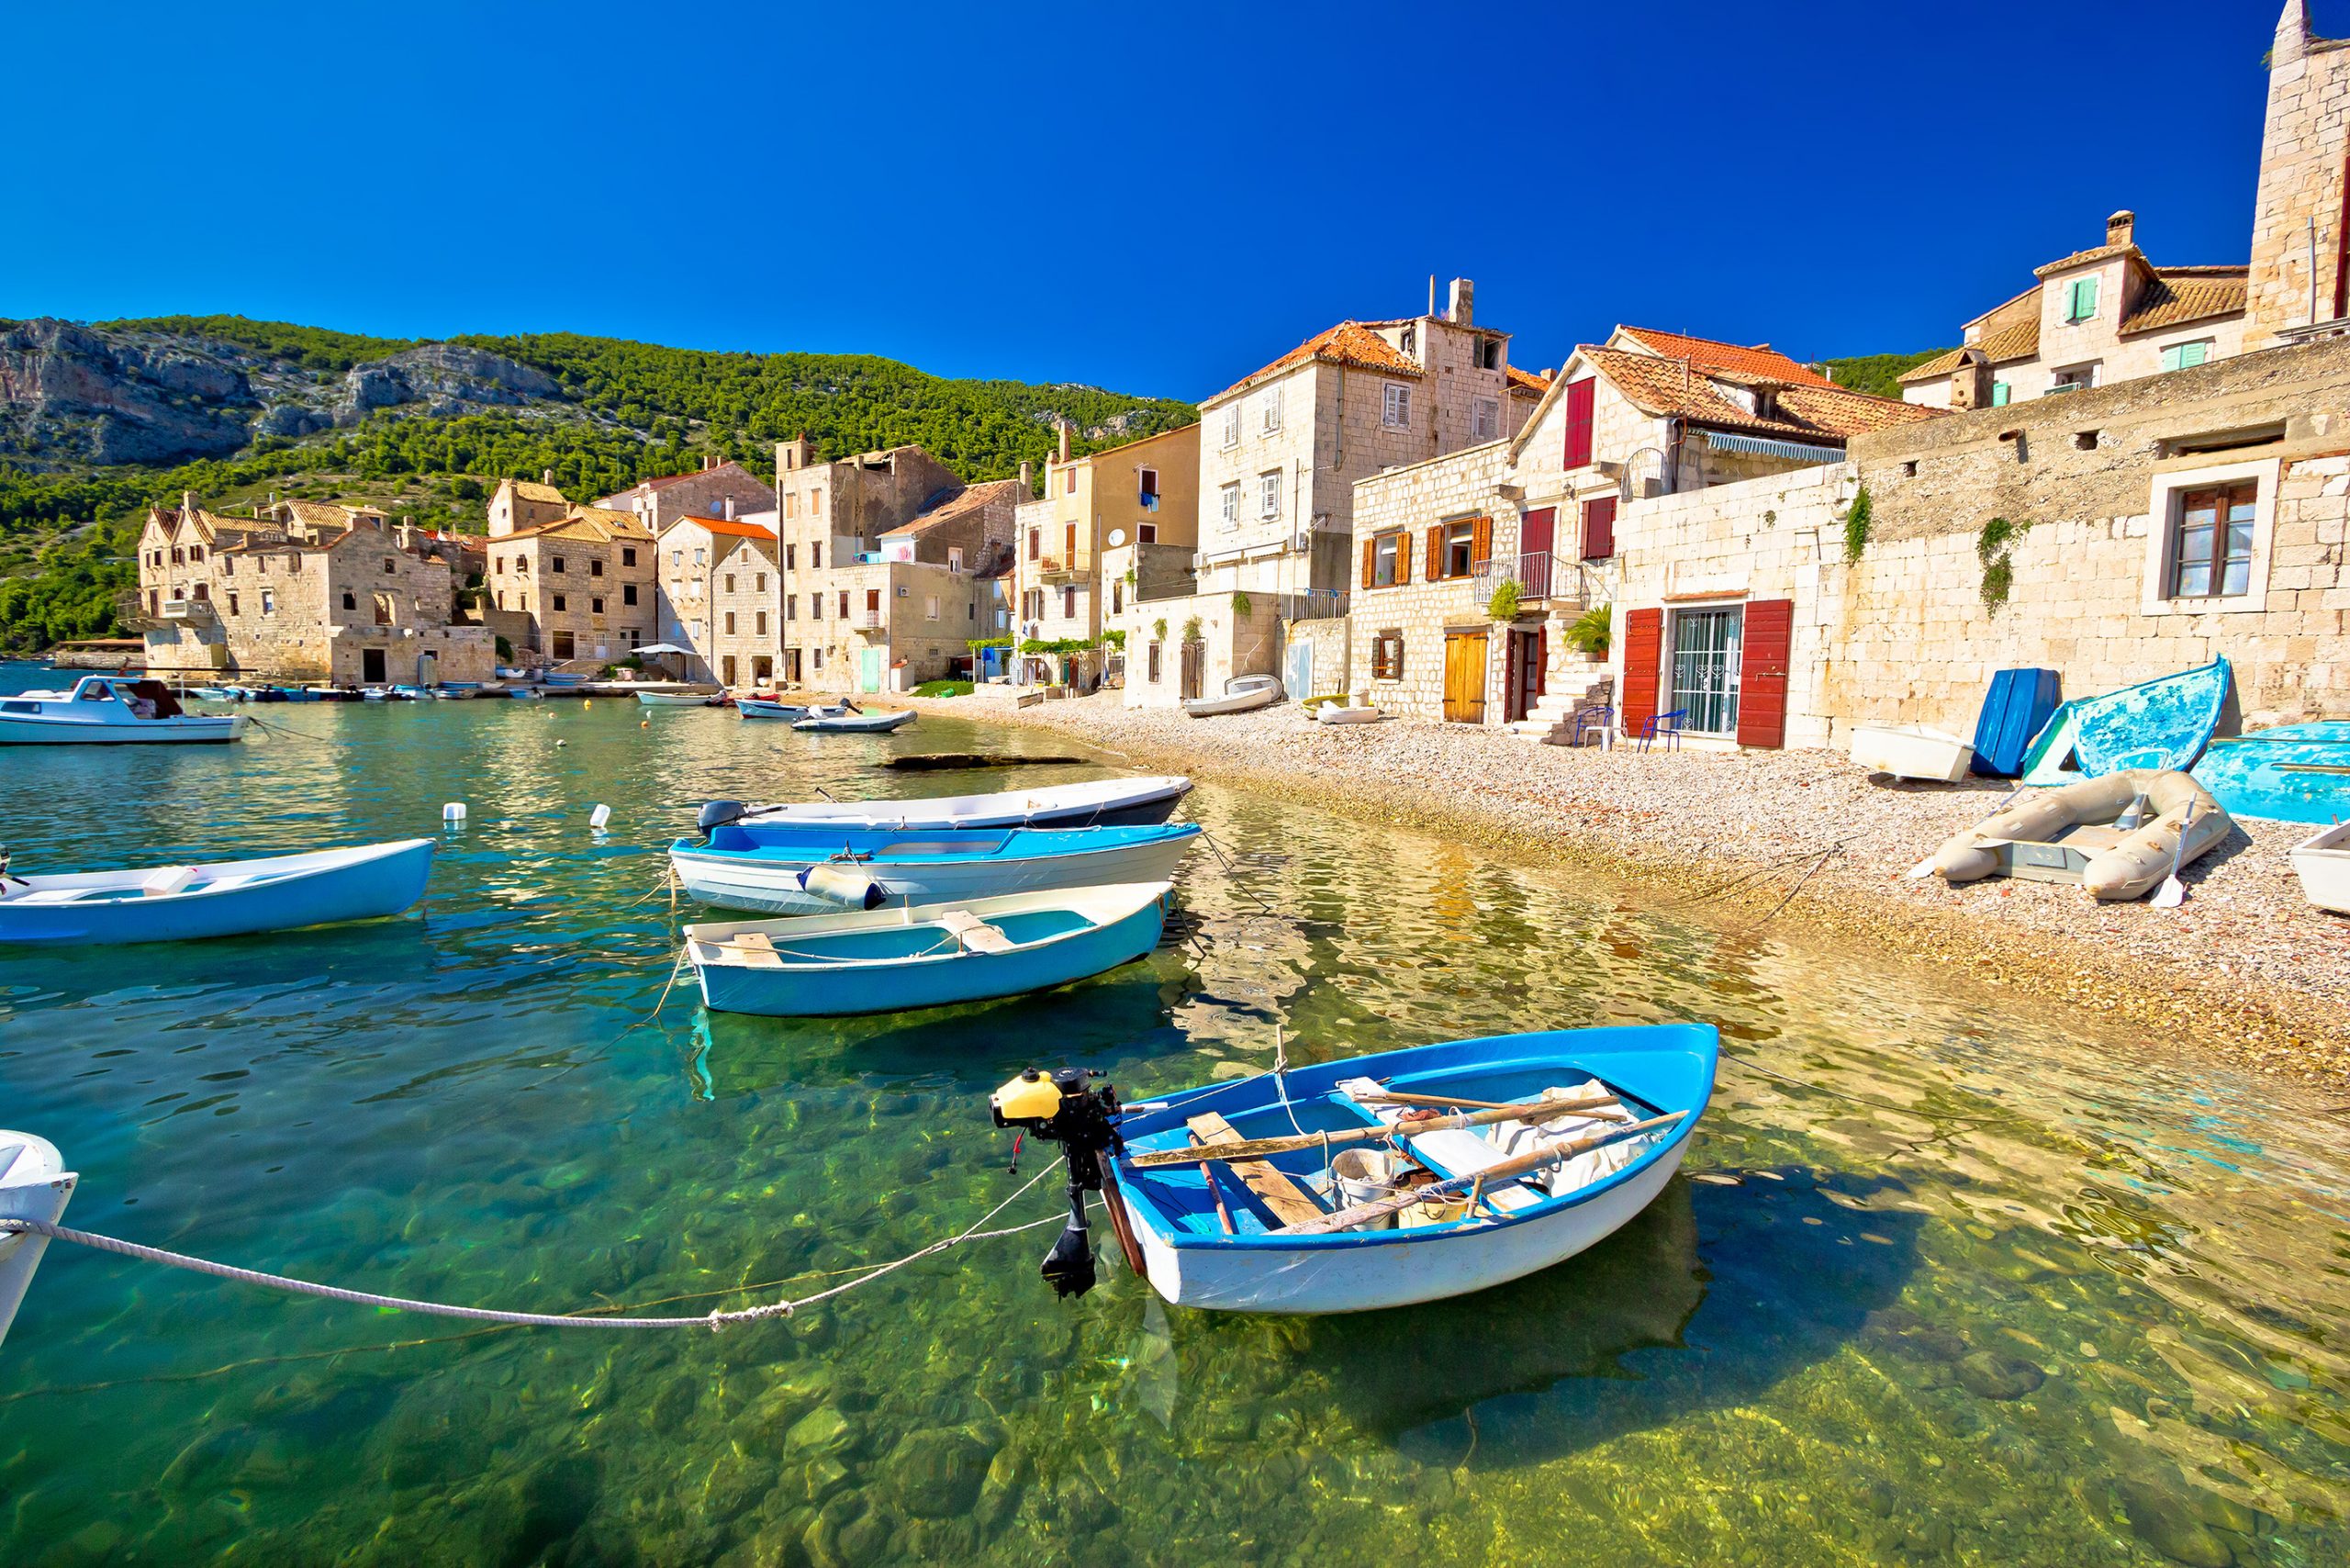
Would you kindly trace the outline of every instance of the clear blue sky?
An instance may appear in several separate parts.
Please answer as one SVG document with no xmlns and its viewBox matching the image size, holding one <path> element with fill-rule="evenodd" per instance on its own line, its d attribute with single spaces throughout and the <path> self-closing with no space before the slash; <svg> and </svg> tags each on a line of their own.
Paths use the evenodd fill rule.
<svg viewBox="0 0 2350 1568">
<path fill-rule="evenodd" d="M 878 352 L 942 375 L 1088 382 L 1134 393 L 1204 397 L 1335 320 L 1414 312 L 1433 273 L 1475 278 L 1480 320 L 1514 332 L 1516 363 L 1549 366 L 1619 320 L 1775 345 L 1806 358 L 1948 344 L 1963 320 L 2029 284 L 2032 265 L 2101 241 L 2105 215 L 2126 205 L 2158 263 L 2244 259 L 2276 0 L 2126 4 L 1487 5 L 888 6 L 112 5 L 0 0 L 0 41 L 14 99 L 0 164 L 0 317 L 231 312 L 397 337 L 567 329 L 707 349 Z M 2350 0 L 2318 0 L 2319 29 L 2350 32 Z"/>
</svg>

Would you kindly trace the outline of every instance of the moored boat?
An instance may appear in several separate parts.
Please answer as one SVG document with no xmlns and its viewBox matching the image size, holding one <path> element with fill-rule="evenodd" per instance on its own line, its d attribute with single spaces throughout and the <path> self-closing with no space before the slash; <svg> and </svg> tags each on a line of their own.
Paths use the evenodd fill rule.
<svg viewBox="0 0 2350 1568">
<path fill-rule="evenodd" d="M 845 713 L 852 711 L 845 705 L 826 706 L 821 704 L 788 703 L 777 699 L 744 696 L 737 698 L 734 705 L 742 717 L 747 719 L 771 719 L 795 722 L 814 715 Z"/>
<path fill-rule="evenodd" d="M 926 830 L 855 829 L 823 823 L 754 823 L 714 827 L 704 844 L 680 838 L 670 849 L 671 865 L 681 888 L 702 902 L 777 915 L 812 915 L 881 903 L 933 904 L 1044 890 L 1168 880 L 1203 832 L 1192 823 L 1048 830 L 1024 828 L 926 835 Z"/>
<path fill-rule="evenodd" d="M 59 1224 L 79 1178 L 65 1168 L 58 1149 L 45 1138 L 0 1127 L 0 1218 L 35 1221 L 50 1225 Z M 48 1238 L 40 1234 L 0 1234 L 0 1340 L 4 1340 L 46 1248 Z"/>
<path fill-rule="evenodd" d="M 431 839 L 412 839 L 268 858 L 102 872 L 17 876 L 0 865 L 0 945 L 125 944 L 241 935 L 397 914 L 422 898 L 434 846 Z"/>
<path fill-rule="evenodd" d="M 711 1010 L 777 1016 L 837 1016 L 907 1010 L 1013 996 L 1086 979 L 1149 953 L 1160 937 L 1169 887 L 1158 882 L 1025 893 L 999 898 L 798 920 L 691 924 L 684 929 L 686 949 Z"/>
<path fill-rule="evenodd" d="M 1334 1314 L 1401 1306 L 1479 1292 L 1561 1262 L 1610 1236 L 1644 1210 L 1677 1171 L 1713 1089 L 1719 1040 L 1711 1025 L 1679 1024 L 1530 1033 L 1419 1047 L 1211 1084 L 1125 1106 L 1075 1072 L 1007 1082 L 992 1100 L 997 1125 L 1024 1126 L 1064 1143 L 1075 1187 L 1094 1177 L 1130 1260 L 1169 1304 L 1245 1313 Z M 1064 1294 L 1092 1282 L 1079 1206 L 1045 1271 Z"/>
<path fill-rule="evenodd" d="M 1181 706 L 1188 716 L 1199 718 L 1238 712 L 1270 705 L 1281 700 L 1282 690 L 1279 678 L 1271 675 L 1257 674 L 1234 677 L 1227 681 L 1224 694 L 1214 698 L 1199 698 L 1185 701 Z"/>
<path fill-rule="evenodd" d="M 250 722 L 244 715 L 189 714 L 160 681 L 90 676 L 79 679 L 70 691 L 31 690 L 0 698 L 0 745 L 222 743 L 240 740 Z"/>
<path fill-rule="evenodd" d="M 724 823 L 752 821 L 791 823 L 821 822 L 837 827 L 914 829 L 943 831 L 1014 827 L 1067 827 L 1150 824 L 1167 822 L 1192 785 L 1187 776 L 1145 775 L 979 794 L 908 800 L 823 801 L 754 807 L 729 801 L 711 801 L 702 808 L 700 825 L 704 831 Z"/>
<path fill-rule="evenodd" d="M 918 715 L 913 709 L 881 711 L 853 711 L 843 712 L 813 713 L 793 722 L 792 727 L 796 732 L 823 734 L 877 734 L 892 732 L 914 722 Z"/>
<path fill-rule="evenodd" d="M 1365 724 L 1383 720 L 1391 716 L 1376 707 L 1366 705 L 1348 705 L 1341 702 L 1329 702 L 1319 705 L 1313 714 L 1318 723 L 1332 725 Z"/>
<path fill-rule="evenodd" d="M 1903 778 L 1953 783 L 1965 777 L 1974 756 L 1973 745 L 1946 732 L 1921 724 L 1864 723 L 1854 727 L 1850 753 L 1854 764 L 1869 771 Z"/>
<path fill-rule="evenodd" d="M 698 707 L 709 705 L 710 694 L 698 690 L 680 691 L 639 691 L 633 694 L 640 704 L 649 707 Z"/>
<path fill-rule="evenodd" d="M 2235 816 L 2322 824 L 2350 819 L 2350 722 L 2317 722 L 2273 727 L 2214 740 L 2193 770 L 2194 777 Z"/>
<path fill-rule="evenodd" d="M 2126 769 L 2184 770 L 2195 766 L 2216 728 L 2231 683 L 2231 668 L 2225 657 L 2212 663 L 2101 695 L 2067 701 L 2059 706 L 2031 743 L 2022 763 L 2021 782 L 2034 786 L 2061 786 L 2077 778 L 2099 777 Z"/>
<path fill-rule="evenodd" d="M 2326 827 L 2291 850 L 2291 862 L 2308 901 L 2322 909 L 2350 915 L 2350 820 Z"/>
<path fill-rule="evenodd" d="M 1952 838 L 1913 874 L 1935 874 L 1954 884 L 1995 875 L 2079 885 L 2101 902 L 2141 898 L 2177 868 L 2193 862 L 2224 839 L 2233 826 L 2228 812 L 2192 776 L 2177 770 L 2129 769 L 2027 795 Z"/>
</svg>

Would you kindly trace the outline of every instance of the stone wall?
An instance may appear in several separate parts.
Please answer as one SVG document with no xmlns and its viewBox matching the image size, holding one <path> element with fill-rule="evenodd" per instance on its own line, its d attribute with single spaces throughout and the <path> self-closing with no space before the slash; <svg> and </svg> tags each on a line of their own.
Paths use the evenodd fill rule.
<svg viewBox="0 0 2350 1568">
<path fill-rule="evenodd" d="M 744 688 L 772 684 L 780 651 L 780 606 L 778 596 L 775 546 L 751 538 L 721 536 L 717 541 L 720 552 L 713 575 L 707 678 Z"/>
<path fill-rule="evenodd" d="M 2342 231 L 2345 145 L 2350 145 L 2350 45 L 2313 40 L 2301 0 L 2287 6 L 2273 44 L 2252 238 L 2244 342 L 2248 349 L 2266 347 L 2283 331 L 2341 315 L 2334 297 L 2334 267 L 2350 238 Z M 2316 224 L 2317 276 L 2310 273 L 2311 221 Z"/>
<path fill-rule="evenodd" d="M 1491 515 L 1491 554 L 1497 560 L 1517 554 L 1519 515 L 1514 507 L 1495 506 L 1498 487 L 1508 473 L 1508 442 L 1496 441 L 1456 454 L 1386 472 L 1356 486 L 1351 614 L 1358 630 L 1349 645 L 1347 689 L 1369 693 L 1371 701 L 1389 711 L 1414 718 L 1440 719 L 1444 716 L 1445 639 L 1449 628 L 1488 625 L 1489 586 L 1470 576 L 1430 581 L 1426 548 L 1427 528 L 1449 519 Z M 1387 533 L 1399 533 L 1401 548 L 1409 552 L 1409 581 L 1400 586 L 1364 587 L 1360 563 L 1364 550 Z M 1404 655 L 1400 678 L 1375 678 L 1371 670 L 1374 641 L 1387 632 L 1403 634 Z M 1487 660 L 1488 711 L 1498 717 L 1501 659 Z"/>
</svg>

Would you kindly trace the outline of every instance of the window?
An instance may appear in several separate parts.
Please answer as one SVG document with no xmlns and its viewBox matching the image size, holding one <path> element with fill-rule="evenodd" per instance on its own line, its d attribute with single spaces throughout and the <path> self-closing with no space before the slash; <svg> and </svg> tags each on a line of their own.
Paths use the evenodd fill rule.
<svg viewBox="0 0 2350 1568">
<path fill-rule="evenodd" d="M 1147 544 L 1157 543 L 1157 525 L 1153 523 L 1140 523 L 1137 528 L 1137 543 Z"/>
<path fill-rule="evenodd" d="M 261 597 L 261 612 L 265 615 L 274 614 L 274 590 L 263 588 Z"/>
<path fill-rule="evenodd" d="M 2160 369 L 2165 372 L 2202 365 L 2209 361 L 2214 340 L 2205 339 L 2165 346 L 2160 353 Z"/>
<path fill-rule="evenodd" d="M 722 683 L 731 687 L 735 684 L 737 677 L 737 661 L 734 655 L 726 655 L 722 660 Z"/>
<path fill-rule="evenodd" d="M 372 594 L 374 623 L 379 626 L 388 626 L 394 624 L 393 605 L 390 595 L 380 593 Z"/>
<path fill-rule="evenodd" d="M 798 507 L 799 496 L 795 493 L 789 493 L 784 497 L 784 515 L 788 520 L 798 517 Z"/>
<path fill-rule="evenodd" d="M 2053 394 L 2094 387 L 2097 384 L 2098 361 L 2087 364 L 2061 368 L 2053 373 L 2049 391 Z"/>
<path fill-rule="evenodd" d="M 1611 559 L 1615 554 L 1614 528 L 1618 498 L 1614 496 L 1604 496 L 1584 502 L 1583 507 L 1583 554 L 1585 560 L 1595 561 Z"/>
<path fill-rule="evenodd" d="M 1488 337 L 1480 340 L 1477 348 L 1477 363 L 1480 368 L 1494 370 L 1500 368 L 1502 339 Z"/>
<path fill-rule="evenodd" d="M 622 601 L 624 606 L 632 606 L 638 604 L 638 585 L 623 585 L 622 593 Z"/>
<path fill-rule="evenodd" d="M 1062 591 L 1062 614 L 1065 619 L 1074 619 L 1078 613 L 1077 603 L 1078 590 L 1075 585 L 1066 585 Z"/>
<path fill-rule="evenodd" d="M 896 597 L 908 597 L 910 589 L 906 585 L 901 584 L 896 587 Z M 868 605 L 873 599 L 875 595 L 873 590 L 868 590 Z"/>
<path fill-rule="evenodd" d="M 1383 387 L 1382 423 L 1385 429 L 1408 429 L 1410 422 L 1410 389 L 1407 386 L 1388 382 Z"/>
<path fill-rule="evenodd" d="M 1475 398 L 1472 405 L 1472 440 L 1480 442 L 1499 439 L 1499 407 L 1496 400 L 1489 398 Z"/>
<path fill-rule="evenodd" d="M 1409 547 L 1404 534 L 1398 531 L 1377 535 L 1369 543 L 1367 570 L 1363 587 L 1371 588 L 1396 586 L 1409 581 Z"/>
<path fill-rule="evenodd" d="M 701 547 L 697 547 L 694 551 L 694 564 L 699 566 L 707 565 L 707 550 Z"/>
<path fill-rule="evenodd" d="M 1991 407 L 2005 407 L 2009 405 L 2012 396 L 2012 387 L 2009 382 L 2002 380 L 1995 380 L 1992 387 Z"/>
<path fill-rule="evenodd" d="M 2249 589 L 2257 497 L 2257 484 L 2250 481 L 2177 492 L 2173 498 L 2170 595 L 2175 598 L 2200 598 L 2244 595 Z"/>
<path fill-rule="evenodd" d="M 1162 658 L 1162 645 L 1158 640 L 1147 644 L 1147 680 L 1155 684 L 1161 680 Z"/>
<path fill-rule="evenodd" d="M 840 618 L 846 619 L 850 613 L 848 590 L 841 590 L 838 595 L 838 614 Z"/>
<path fill-rule="evenodd" d="M 632 547 L 623 547 L 621 551 L 621 566 L 633 566 L 637 565 L 637 551 Z"/>
<path fill-rule="evenodd" d="M 1113 577 L 1112 582 L 1113 593 L 1112 614 L 1123 613 L 1123 590 L 1124 583 L 1122 578 Z"/>
<path fill-rule="evenodd" d="M 1041 553 L 1041 528 L 1033 526 L 1028 530 L 1027 543 L 1027 559 L 1032 562 L 1039 560 Z"/>
<path fill-rule="evenodd" d="M 727 593 L 731 594 L 736 591 L 736 579 L 734 574 L 729 573 L 724 576 L 724 589 Z"/>
<path fill-rule="evenodd" d="M 729 611 L 724 613 L 723 622 L 723 628 L 724 633 L 731 636 L 736 633 L 736 617 L 734 612 Z"/>
<path fill-rule="evenodd" d="M 1373 680 L 1399 680 L 1403 678 L 1404 659 L 1403 633 L 1398 629 L 1389 629 L 1374 633 L 1371 645 L 1371 674 Z"/>
<path fill-rule="evenodd" d="M 784 565 L 786 571 L 797 570 L 797 550 L 796 543 L 787 543 L 785 547 L 785 558 Z"/>
<path fill-rule="evenodd" d="M 382 570 L 385 574 L 390 574 L 396 572 L 396 563 L 394 558 L 387 556 L 383 559 Z"/>
<path fill-rule="evenodd" d="M 595 558 L 590 560 L 589 572 L 591 577 L 603 576 L 605 572 L 605 562 L 599 558 Z"/>
<path fill-rule="evenodd" d="M 1220 495 L 1220 514 L 1223 525 L 1227 531 L 1237 529 L 1239 521 L 1241 487 L 1237 481 L 1222 486 Z"/>
<path fill-rule="evenodd" d="M 764 573 L 755 574 L 755 592 L 764 593 L 767 588 L 767 578 Z"/>
<path fill-rule="evenodd" d="M 552 607 L 554 610 L 560 612 L 566 610 L 566 595 L 557 594 L 553 597 Z"/>
<path fill-rule="evenodd" d="M 768 632 L 768 617 L 767 612 L 763 610 L 755 613 L 755 633 L 763 636 Z"/>
<path fill-rule="evenodd" d="M 812 667 L 821 671 L 823 666 L 823 649 L 820 646 L 812 649 Z"/>
<path fill-rule="evenodd" d="M 591 614 L 601 615 L 605 610 L 605 599 L 599 596 L 593 596 L 591 599 Z"/>
<path fill-rule="evenodd" d="M 787 622 L 797 620 L 797 601 L 795 598 L 787 597 L 784 601 L 784 617 Z"/>
<path fill-rule="evenodd" d="M 1146 466 L 1140 469 L 1138 480 L 1138 494 L 1141 504 L 1147 509 L 1155 507 L 1160 495 L 1158 472 L 1155 467 Z"/>
<path fill-rule="evenodd" d="M 550 572 L 556 574 L 564 574 L 566 569 L 565 557 L 557 555 L 551 558 L 550 566 Z"/>
<path fill-rule="evenodd" d="M 1259 516 L 1265 518 L 1276 518 L 1281 512 L 1282 475 L 1278 469 L 1267 471 L 1259 475 Z"/>
<path fill-rule="evenodd" d="M 193 598 L 199 602 L 207 602 L 209 599 L 209 593 L 208 583 L 198 582 L 193 586 Z"/>
<path fill-rule="evenodd" d="M 505 571 L 505 560 L 503 556 L 493 558 L 493 572 L 498 575 L 503 575 Z"/>
<path fill-rule="evenodd" d="M 204 548 L 200 545 L 189 546 L 189 560 L 193 563 L 201 563 L 205 557 Z"/>
<path fill-rule="evenodd" d="M 239 613 L 239 595 L 234 591 L 230 591 L 227 597 L 228 609 L 229 615 L 234 616 Z"/>
<path fill-rule="evenodd" d="M 810 491 L 810 510 L 811 516 L 822 515 L 822 492 L 819 488 Z"/>
<path fill-rule="evenodd" d="M 939 619 L 939 598 L 934 595 L 927 595 L 925 599 L 925 620 L 934 622 Z"/>
<path fill-rule="evenodd" d="M 964 552 L 960 546 L 950 546 L 947 551 L 949 570 L 961 571 L 964 564 Z"/>
<path fill-rule="evenodd" d="M 514 563 L 514 572 L 519 575 L 527 575 L 530 565 L 528 558 L 524 556 L 517 556 Z"/>
<path fill-rule="evenodd" d="M 1474 565 L 1476 538 L 1479 529 L 1478 519 L 1449 521 L 1442 525 L 1439 539 L 1439 554 L 1430 564 L 1430 577 L 1456 578 L 1469 576 Z"/>
<path fill-rule="evenodd" d="M 2067 323 L 2077 323 L 2094 319 L 2098 313 L 2098 281 L 2094 275 L 2074 281 L 2069 287 L 2066 319 Z"/>
<path fill-rule="evenodd" d="M 824 618 L 824 597 L 822 592 L 811 594 L 811 620 L 821 620 Z"/>
<path fill-rule="evenodd" d="M 1077 475 L 1074 465 L 1062 469 L 1063 494 L 1071 495 L 1075 494 Z"/>
<path fill-rule="evenodd" d="M 1236 447 L 1240 442 L 1241 410 L 1240 404 L 1237 401 L 1225 409 L 1220 446 L 1225 449 Z"/>
<path fill-rule="evenodd" d="M 1279 431 L 1282 424 L 1284 389 L 1277 386 L 1267 391 L 1262 403 L 1262 432 L 1268 434 Z"/>
<path fill-rule="evenodd" d="M 1571 471 L 1591 464 L 1595 442 L 1593 437 L 1595 378 L 1586 378 L 1568 385 L 1565 395 L 1563 466 Z"/>
<path fill-rule="evenodd" d="M 1741 660 L 1743 606 L 1673 611 L 1670 710 L 1687 711 L 1686 728 L 1700 734 L 1732 735 L 1737 732 Z"/>
<path fill-rule="evenodd" d="M 234 556 L 223 556 L 218 558 L 218 563 L 223 576 L 234 576 L 236 562 Z"/>
<path fill-rule="evenodd" d="M 821 570 L 822 566 L 822 544 L 821 540 L 811 543 L 811 568 L 816 570 Z"/>
<path fill-rule="evenodd" d="M 355 593 L 346 590 L 341 596 L 341 601 L 342 609 L 347 611 L 356 610 L 356 603 Z"/>
</svg>

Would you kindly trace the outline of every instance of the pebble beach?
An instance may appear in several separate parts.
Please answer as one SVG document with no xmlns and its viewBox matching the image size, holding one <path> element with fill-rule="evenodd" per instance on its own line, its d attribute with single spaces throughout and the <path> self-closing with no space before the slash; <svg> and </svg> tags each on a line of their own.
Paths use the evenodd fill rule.
<svg viewBox="0 0 2350 1568">
<path fill-rule="evenodd" d="M 1593 869 L 1795 941 L 1814 935 L 1964 970 L 1979 984 L 2010 988 L 2142 1026 L 2152 1044 L 2215 1052 L 2236 1065 L 2329 1087 L 2350 1087 L 2350 921 L 2306 902 L 2288 854 L 2314 830 L 2300 824 L 2239 820 L 2222 845 L 2181 873 L 2189 899 L 2178 909 L 2094 902 L 2076 889 L 2000 878 L 1956 887 L 1904 874 L 1950 836 L 1992 812 L 2013 786 L 1987 778 L 1950 787 L 1874 778 L 1839 754 L 1819 751 L 1643 753 L 1534 745 L 1498 730 L 1398 720 L 1355 726 L 1320 726 L 1294 704 L 1197 721 L 1171 710 L 1126 709 L 1114 689 L 1019 709 L 1003 688 L 913 703 L 925 710 L 1057 731 L 1106 753 L 1105 760 L 1263 790 L 1369 821 L 1398 821 L 1488 844 L 1541 846 Z"/>
</svg>

